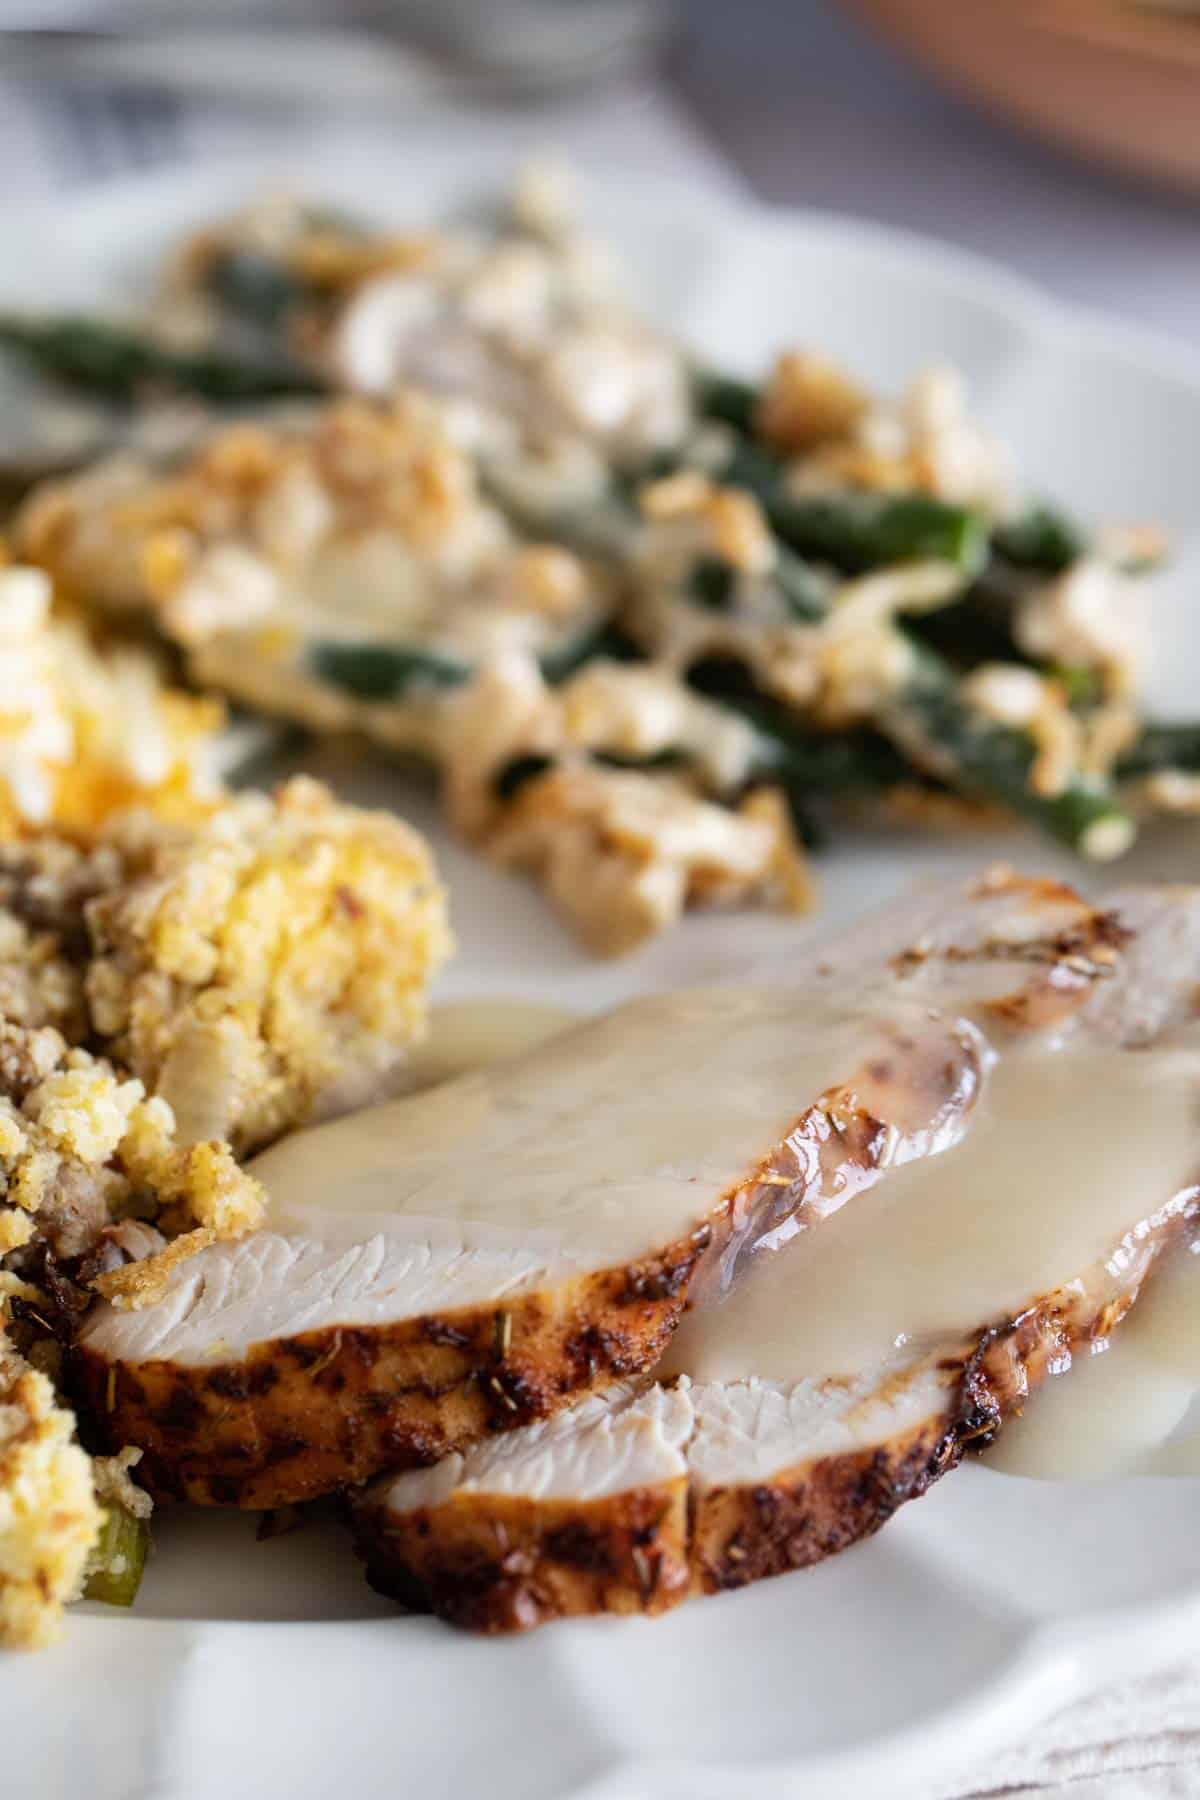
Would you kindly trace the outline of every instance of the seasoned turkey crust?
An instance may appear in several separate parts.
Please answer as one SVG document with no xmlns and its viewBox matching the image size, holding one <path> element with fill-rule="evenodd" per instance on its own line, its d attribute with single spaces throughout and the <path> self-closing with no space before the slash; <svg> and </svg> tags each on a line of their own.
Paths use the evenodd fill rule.
<svg viewBox="0 0 1200 1800">
<path fill-rule="evenodd" d="M 960 1462 L 966 1449 L 984 1447 L 1051 1371 L 1118 1326 L 1162 1256 L 1193 1230 L 1200 1204 L 1194 1194 L 1143 1232 L 1132 1232 L 1110 1259 L 1011 1318 L 991 1322 L 931 1356 L 860 1385 L 831 1383 L 824 1394 L 804 1394 L 814 1440 L 836 1417 L 843 1445 L 827 1454 L 805 1455 L 800 1429 L 795 1460 L 759 1479 L 712 1481 L 705 1476 L 705 1443 L 741 1413 L 748 1444 L 763 1409 L 786 1409 L 794 1397 L 781 1384 L 749 1382 L 693 1388 L 683 1379 L 678 1390 L 691 1415 L 691 1436 L 671 1464 L 593 1500 L 500 1491 L 473 1468 L 471 1457 L 453 1469 L 375 1482 L 352 1505 L 356 1543 L 374 1588 L 458 1626 L 488 1633 L 508 1633 L 560 1618 L 602 1611 L 658 1613 L 692 1593 L 712 1593 L 815 1564 L 869 1536 Z M 580 1421 L 581 1435 L 598 1430 L 595 1418 Z M 617 1412 L 615 1437 L 629 1411 Z"/>
<path fill-rule="evenodd" d="M 463 1627 L 493 1633 L 525 1629 L 551 1618 L 591 1612 L 664 1612 L 690 1590 L 687 1469 L 682 1455 L 694 1418 L 686 1383 L 673 1389 L 620 1384 L 537 1426 L 478 1447 L 470 1459 L 479 1490 L 456 1491 L 466 1459 L 453 1456 L 436 1470 L 379 1482 L 355 1509 L 360 1544 L 373 1586 Z M 505 1468 L 509 1449 L 541 1463 L 531 1492 L 510 1491 Z M 620 1473 L 584 1498 L 578 1490 L 591 1463 L 613 1461 Z M 431 1474 L 446 1491 L 435 1503 L 404 1510 L 405 1489 L 428 1492 Z"/>
<path fill-rule="evenodd" d="M 705 1225 L 639 1264 L 582 1275 L 502 1301 L 500 1292 L 484 1304 L 421 1313 L 383 1325 L 357 1327 L 338 1324 L 254 1344 L 241 1358 L 196 1366 L 162 1358 L 126 1361 L 85 1335 L 75 1359 L 82 1391 L 111 1442 L 133 1443 L 145 1452 L 138 1476 L 157 1498 L 261 1509 L 301 1501 L 366 1480 L 382 1468 L 428 1463 L 490 1431 L 511 1429 L 552 1412 L 593 1383 L 648 1368 L 662 1355 L 701 1255 L 712 1241 L 716 1227 Z"/>
</svg>

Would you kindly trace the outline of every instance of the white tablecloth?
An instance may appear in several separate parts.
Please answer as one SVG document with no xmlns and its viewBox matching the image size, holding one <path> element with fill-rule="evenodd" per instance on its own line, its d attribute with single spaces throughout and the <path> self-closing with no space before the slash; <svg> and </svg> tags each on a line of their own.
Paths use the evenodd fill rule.
<svg viewBox="0 0 1200 1800">
<path fill-rule="evenodd" d="M 964 1766 L 963 1772 L 931 1786 L 927 1800 L 997 1800 L 1001 1796 L 1022 1796 L 1029 1800 L 1194 1800 L 1200 1793 L 1200 1664 L 1164 1671 L 1139 1681 L 1122 1684 L 1071 1706 L 1029 1734 L 1028 1740 L 989 1757 L 983 1767 Z"/>
</svg>

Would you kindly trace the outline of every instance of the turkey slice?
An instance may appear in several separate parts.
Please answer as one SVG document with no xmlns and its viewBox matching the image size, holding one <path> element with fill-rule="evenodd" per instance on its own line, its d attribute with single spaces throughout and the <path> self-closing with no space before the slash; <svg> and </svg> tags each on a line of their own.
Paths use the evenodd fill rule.
<svg viewBox="0 0 1200 1800">
<path fill-rule="evenodd" d="M 111 1441 L 144 1449 L 141 1471 L 159 1493 L 215 1503 L 272 1506 L 444 1455 L 488 1431 L 521 1426 L 555 1411 L 585 1389 L 648 1369 L 662 1354 L 690 1293 L 723 1290 L 746 1255 L 830 1216 L 884 1172 L 948 1147 L 961 1135 L 991 1051 L 985 1031 L 1057 1030 L 1120 965 L 1123 932 L 1110 917 L 1057 885 L 1008 878 L 942 893 L 917 937 L 908 911 L 875 922 L 869 955 L 840 960 L 836 946 L 760 986 L 644 997 L 506 1065 L 287 1139 L 253 1163 L 271 1198 L 274 1230 L 203 1250 L 173 1270 L 162 1299 L 138 1312 L 97 1305 L 79 1334 L 80 1375 Z"/>
</svg>

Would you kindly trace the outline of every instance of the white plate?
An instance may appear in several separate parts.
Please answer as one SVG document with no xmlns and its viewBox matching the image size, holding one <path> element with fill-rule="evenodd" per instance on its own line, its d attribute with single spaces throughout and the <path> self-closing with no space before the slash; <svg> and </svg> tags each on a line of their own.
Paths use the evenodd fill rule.
<svg viewBox="0 0 1200 1800">
<path fill-rule="evenodd" d="M 654 1800 L 927 1792 L 938 1777 L 979 1761 L 1086 1686 L 1182 1652 L 1200 1633 L 1200 1482 L 1157 1480 L 1037 1484 L 975 1466 L 957 1473 L 875 1539 L 819 1568 L 684 1608 L 657 1622 L 604 1620 L 557 1625 L 520 1641 L 473 1641 L 427 1621 L 397 1618 L 366 1589 L 334 1524 L 256 1545 L 248 1518 L 181 1514 L 161 1520 L 158 1549 L 133 1615 L 81 1608 L 53 1654 L 3 1662 L 0 1703 L 6 1794 L 53 1800 L 86 1786 L 93 1800 L 299 1800 L 486 1793 L 494 1800 Z M 969 374 L 979 411 L 1012 440 L 1029 479 L 1090 515 L 1162 519 L 1176 535 L 1176 566 L 1157 589 L 1157 709 L 1196 711 L 1200 372 L 1180 353 L 1058 307 L 1003 271 L 918 239 L 818 215 L 756 213 L 634 173 L 584 183 L 588 216 L 621 250 L 648 302 L 712 355 L 751 369 L 780 341 L 824 345 L 876 382 L 895 385 L 922 362 L 951 359 Z M 436 217 L 476 196 L 495 173 L 470 162 L 397 155 L 394 165 L 230 170 L 131 183 L 42 219 L 6 219 L 5 298 L 79 301 L 135 283 L 169 236 L 273 181 L 400 219 Z M 433 831 L 452 890 L 461 950 L 446 992 L 529 992 L 592 1008 L 639 988 L 715 976 L 770 944 L 801 943 L 808 928 L 771 918 L 696 918 L 662 944 L 616 967 L 587 962 L 527 889 L 480 866 Z M 934 840 L 879 833 L 840 845 L 823 864 L 826 920 L 839 920 L 927 875 L 964 871 L 998 852 L 1033 868 L 1078 873 L 1064 856 L 1022 837 Z M 1185 876 L 1200 864 L 1186 828 L 1147 841 L 1121 874 Z M 356 796 L 400 806 L 428 825 L 428 801 L 377 768 L 341 784 Z"/>
</svg>

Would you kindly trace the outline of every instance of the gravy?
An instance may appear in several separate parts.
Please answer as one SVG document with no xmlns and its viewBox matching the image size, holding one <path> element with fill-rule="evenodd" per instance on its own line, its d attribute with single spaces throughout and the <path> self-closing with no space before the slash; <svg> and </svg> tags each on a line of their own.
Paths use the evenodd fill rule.
<svg viewBox="0 0 1200 1800">
<path fill-rule="evenodd" d="M 561 1234 L 582 1251 L 633 1257 L 686 1233 L 728 1193 L 739 1190 L 764 1157 L 788 1140 L 798 1120 L 827 1089 L 850 1081 L 881 1124 L 880 1167 L 924 1149 L 961 1125 L 987 1052 L 974 1026 L 919 1010 L 891 1014 L 838 1009 L 809 989 L 697 990 L 638 999 L 519 1055 L 400 1099 L 292 1135 L 257 1158 L 252 1166 L 269 1191 L 274 1224 L 321 1211 L 384 1213 L 465 1223 L 524 1242 L 531 1232 Z M 817 1169 L 810 1184 L 831 1211 L 854 1190 L 842 1183 L 825 1195 Z"/>
<path fill-rule="evenodd" d="M 1130 1229 L 1191 1189 L 1200 1165 L 1200 1047 L 1157 1050 L 1016 1049 L 996 1062 L 965 1137 L 936 1157 L 899 1169 L 795 1247 L 757 1257 L 725 1303 L 689 1313 L 674 1340 L 663 1370 L 710 1382 L 754 1376 L 782 1381 L 857 1374 L 883 1364 L 898 1347 L 939 1344 L 1021 1311 L 1027 1304 L 1107 1260 Z"/>
<path fill-rule="evenodd" d="M 579 1014 L 558 1006 L 507 997 L 490 997 L 444 1003 L 431 1009 L 429 1036 L 408 1056 L 406 1091 L 417 1092 L 537 1048 L 579 1021 Z"/>
<path fill-rule="evenodd" d="M 987 1467 L 1043 1479 L 1092 1478 L 1125 1474 L 1200 1475 L 1200 1421 L 1187 1418 L 1200 1391 L 1200 1245 L 1179 1251 L 1151 1280 L 1143 1297 L 1112 1337 L 1097 1344 L 1089 1357 L 1077 1357 L 1070 1373 L 1048 1383 L 1033 1405 L 1019 1418 L 1012 1421 L 986 1456 Z"/>
</svg>

